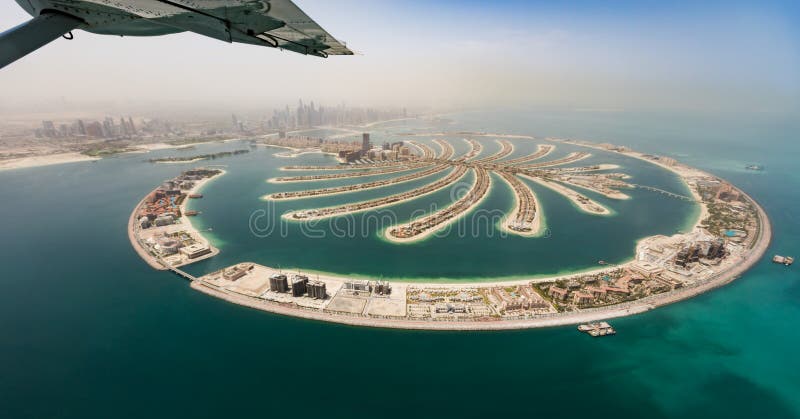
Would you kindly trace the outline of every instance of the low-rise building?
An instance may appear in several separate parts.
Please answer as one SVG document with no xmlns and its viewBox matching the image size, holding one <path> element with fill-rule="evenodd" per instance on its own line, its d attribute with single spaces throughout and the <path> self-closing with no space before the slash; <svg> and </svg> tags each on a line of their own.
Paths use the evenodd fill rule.
<svg viewBox="0 0 800 419">
<path fill-rule="evenodd" d="M 376 281 L 375 285 L 373 288 L 373 292 L 380 295 L 387 295 L 391 293 L 391 286 L 388 281 Z"/>
<path fill-rule="evenodd" d="M 592 294 L 580 291 L 578 291 L 573 294 L 573 299 L 574 303 L 581 305 L 586 304 L 588 304 L 592 302 L 594 298 Z"/>
<path fill-rule="evenodd" d="M 548 295 L 553 298 L 556 299 L 560 300 L 564 300 L 567 298 L 569 291 L 566 289 L 558 287 L 554 285 L 548 289 Z"/>
<path fill-rule="evenodd" d="M 598 298 L 604 298 L 606 295 L 606 291 L 603 287 L 588 286 L 585 290 L 593 296 L 593 297 Z"/>
<path fill-rule="evenodd" d="M 167 237 L 163 237 L 158 240 L 158 245 L 157 243 L 159 253 L 163 256 L 177 254 L 181 246 L 180 242 L 174 239 Z"/>
<path fill-rule="evenodd" d="M 164 226 L 173 224 L 175 220 L 175 217 L 171 214 L 164 214 L 159 216 L 154 220 L 153 224 L 157 226 Z"/>
<path fill-rule="evenodd" d="M 254 265 L 252 264 L 246 264 L 238 264 L 234 266 L 227 269 L 223 270 L 222 277 L 227 280 L 233 281 L 238 279 L 244 276 L 248 272 L 253 269 Z"/>
<path fill-rule="evenodd" d="M 371 287 L 369 281 L 365 280 L 354 280 L 350 281 L 346 281 L 342 287 L 346 290 L 358 292 L 371 292 Z"/>
<path fill-rule="evenodd" d="M 180 249 L 180 252 L 190 259 L 194 259 L 211 253 L 212 251 L 209 247 L 203 244 L 195 243 L 184 247 Z"/>
</svg>

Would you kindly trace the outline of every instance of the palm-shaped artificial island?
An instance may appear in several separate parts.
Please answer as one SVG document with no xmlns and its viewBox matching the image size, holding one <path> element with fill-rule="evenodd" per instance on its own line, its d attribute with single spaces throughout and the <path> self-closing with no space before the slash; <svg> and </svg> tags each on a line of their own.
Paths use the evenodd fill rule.
<svg viewBox="0 0 800 419">
<path fill-rule="evenodd" d="M 562 167 L 591 157 L 589 152 L 573 152 L 556 159 L 548 159 L 556 148 L 555 144 L 539 144 L 533 153 L 517 158 L 507 159 L 515 150 L 514 143 L 504 138 L 494 139 L 499 145 L 499 151 L 487 156 L 483 144 L 474 138 L 464 138 L 470 147 L 467 153 L 456 157 L 453 145 L 448 139 L 433 138 L 433 142 L 439 147 L 438 153 L 428 145 L 417 141 L 408 141 L 414 151 L 390 161 L 324 166 L 288 166 L 281 169 L 288 171 L 304 171 L 318 174 L 279 177 L 270 179 L 272 183 L 294 183 L 328 181 L 383 175 L 393 175 L 383 179 L 340 186 L 297 190 L 266 195 L 262 199 L 281 201 L 320 197 L 376 189 L 446 174 L 414 189 L 373 199 L 326 207 L 303 209 L 284 214 L 284 219 L 299 221 L 319 220 L 389 207 L 417 199 L 447 188 L 452 188 L 470 176 L 472 180 L 467 190 L 448 205 L 401 224 L 390 226 L 384 231 L 384 236 L 392 242 L 409 242 L 423 239 L 441 230 L 480 204 L 493 186 L 491 172 L 495 173 L 515 193 L 515 206 L 500 225 L 509 234 L 531 237 L 540 235 L 544 229 L 542 218 L 542 208 L 535 193 L 523 179 L 529 180 L 548 188 L 570 200 L 579 210 L 592 215 L 610 215 L 611 210 L 575 189 L 583 189 L 614 199 L 629 199 L 618 189 L 633 187 L 624 181 L 628 176 L 622 173 L 608 172 L 619 167 L 611 164 L 602 164 L 573 167 Z"/>
<path fill-rule="evenodd" d="M 380 232 L 391 243 L 406 243 L 426 239 L 480 206 L 495 184 L 504 183 L 514 194 L 515 204 L 498 225 L 509 235 L 536 237 L 545 231 L 543 210 L 531 184 L 548 188 L 572 203 L 576 210 L 592 216 L 609 216 L 613 209 L 586 196 L 583 192 L 616 200 L 630 199 L 621 189 L 637 187 L 696 203 L 700 210 L 692 229 L 670 236 L 654 235 L 638 240 L 633 260 L 588 271 L 527 278 L 495 278 L 492 282 L 470 283 L 463 281 L 434 282 L 374 281 L 320 273 L 315 280 L 299 271 L 295 273 L 250 262 L 243 262 L 196 277 L 179 267 L 212 257 L 219 252 L 184 216 L 200 213 L 186 208 L 186 202 L 203 196 L 199 192 L 209 180 L 226 173 L 215 167 L 190 169 L 163 183 L 137 205 L 129 220 L 129 236 L 135 249 L 153 268 L 170 270 L 192 281 L 194 289 L 239 304 L 282 314 L 357 325 L 425 329 L 491 329 L 536 327 L 592 321 L 634 314 L 697 295 L 730 282 L 755 263 L 765 252 L 772 233 L 765 213 L 751 197 L 720 178 L 665 157 L 637 152 L 622 146 L 556 139 L 532 143 L 533 137 L 465 132 L 408 134 L 413 140 L 393 143 L 385 153 L 370 152 L 366 135 L 360 151 L 351 150 L 352 144 L 332 144 L 345 147 L 342 164 L 281 167 L 286 175 L 267 180 L 288 189 L 261 197 L 267 201 L 309 200 L 310 204 L 282 215 L 282 219 L 300 223 L 364 213 L 382 215 L 378 211 L 407 203 L 428 211 L 403 222 L 392 221 Z M 594 150 L 646 161 L 675 173 L 691 192 L 691 196 L 627 182 L 628 177 L 616 164 L 585 164 Z M 314 198 L 371 190 L 380 192 L 379 197 L 322 207 L 313 207 Z M 268 145 L 292 148 L 292 156 L 307 152 L 332 152 L 319 144 L 303 149 L 314 142 L 291 139 L 264 142 Z M 440 209 L 430 204 L 440 201 L 430 195 L 448 189 L 452 198 Z M 515 145 L 537 145 L 528 155 L 514 156 Z M 391 186 L 416 181 L 412 189 L 390 193 Z M 456 155 L 455 144 L 461 146 L 468 145 L 464 154 Z M 341 180 L 354 183 L 318 187 Z M 567 147 L 566 152 L 554 156 L 557 147 Z M 601 331 L 589 325 L 588 333 Z M 298 187 L 313 182 L 315 188 Z"/>
</svg>

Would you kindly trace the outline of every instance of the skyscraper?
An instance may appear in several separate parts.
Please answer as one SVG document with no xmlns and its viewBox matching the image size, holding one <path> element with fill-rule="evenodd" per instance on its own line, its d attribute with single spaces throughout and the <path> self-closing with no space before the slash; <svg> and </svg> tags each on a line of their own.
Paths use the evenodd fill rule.
<svg viewBox="0 0 800 419">
<path fill-rule="evenodd" d="M 362 136 L 362 142 L 361 151 L 364 152 L 368 151 L 371 147 L 370 140 L 370 134 L 368 133 L 363 133 Z"/>
<path fill-rule="evenodd" d="M 56 131 L 54 123 L 51 121 L 42 121 L 43 131 L 45 137 L 49 137 L 52 138 L 56 136 Z"/>
</svg>

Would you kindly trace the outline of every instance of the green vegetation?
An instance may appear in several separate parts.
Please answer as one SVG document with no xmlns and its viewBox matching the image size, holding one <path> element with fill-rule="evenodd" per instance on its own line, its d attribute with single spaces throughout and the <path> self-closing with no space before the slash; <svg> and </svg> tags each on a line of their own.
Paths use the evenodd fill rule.
<svg viewBox="0 0 800 419">
<path fill-rule="evenodd" d="M 136 148 L 128 147 L 94 147 L 83 151 L 80 153 L 92 157 L 104 157 L 116 154 L 134 151 L 136 151 Z"/>
<path fill-rule="evenodd" d="M 172 140 L 167 141 L 168 144 L 174 145 L 178 145 L 200 143 L 205 143 L 218 141 L 222 141 L 230 139 L 237 138 L 230 135 L 218 135 L 220 136 L 208 137 L 189 137 Z"/>
<path fill-rule="evenodd" d="M 240 150 L 220 152 L 211 154 L 207 154 L 190 156 L 180 156 L 152 159 L 147 160 L 152 163 L 165 162 L 188 162 L 190 161 L 214 159 L 247 153 L 250 151 L 246 149 L 240 149 Z"/>
</svg>

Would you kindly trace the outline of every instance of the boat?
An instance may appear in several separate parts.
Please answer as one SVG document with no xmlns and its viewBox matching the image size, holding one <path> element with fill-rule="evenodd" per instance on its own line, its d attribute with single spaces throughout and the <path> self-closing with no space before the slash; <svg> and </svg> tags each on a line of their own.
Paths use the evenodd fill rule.
<svg viewBox="0 0 800 419">
<path fill-rule="evenodd" d="M 192 199 L 196 199 L 203 198 L 203 195 L 201 194 L 189 194 L 188 197 Z"/>
<path fill-rule="evenodd" d="M 765 168 L 761 165 L 757 164 L 749 164 L 751 165 L 747 165 L 746 168 L 747 170 L 760 171 L 761 171 Z"/>
<path fill-rule="evenodd" d="M 794 261 L 794 258 L 789 256 L 774 255 L 772 259 L 773 264 L 774 263 L 783 264 L 783 265 L 788 266 L 792 265 Z"/>
<path fill-rule="evenodd" d="M 194 210 L 187 210 L 185 213 L 186 216 L 195 216 L 199 214 L 199 212 Z"/>
</svg>

